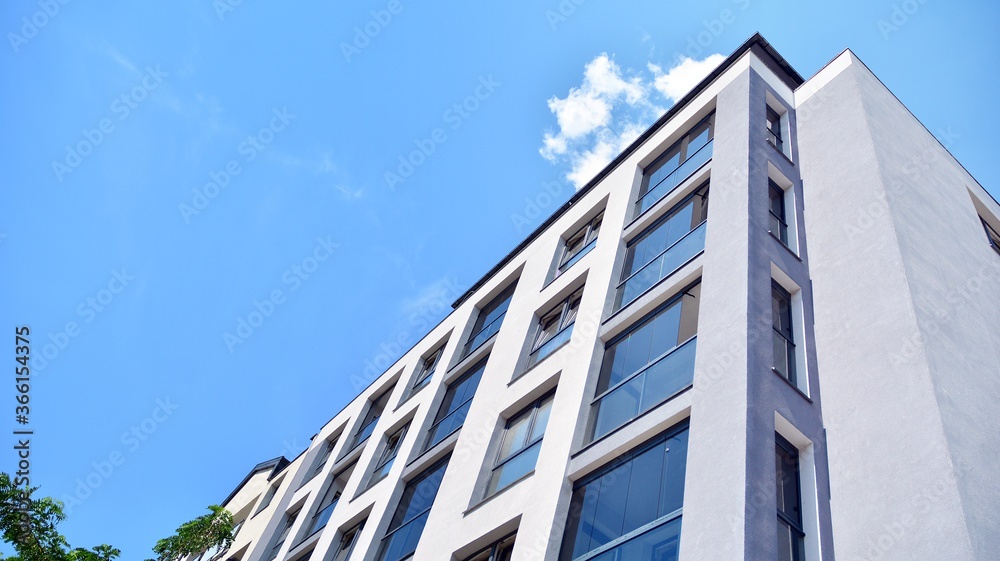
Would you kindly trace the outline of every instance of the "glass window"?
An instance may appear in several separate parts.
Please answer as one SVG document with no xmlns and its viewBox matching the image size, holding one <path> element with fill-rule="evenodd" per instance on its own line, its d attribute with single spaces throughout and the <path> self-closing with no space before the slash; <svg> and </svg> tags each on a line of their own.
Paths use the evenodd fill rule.
<svg viewBox="0 0 1000 561">
<path fill-rule="evenodd" d="M 280 485 L 281 479 L 270 486 L 267 490 L 260 504 L 255 511 L 255 515 L 268 507 L 277 491 L 277 490 Z"/>
<path fill-rule="evenodd" d="M 412 393 L 423 387 L 429 382 L 433 375 L 444 349 L 444 345 L 442 345 L 429 355 L 423 358 L 420 365 L 419 370 L 412 387 Z"/>
<path fill-rule="evenodd" d="M 425 449 L 429 449 L 462 426 L 486 365 L 486 358 L 468 372 L 449 385 L 434 422 L 430 430 L 430 434 Z"/>
<path fill-rule="evenodd" d="M 486 548 L 465 559 L 465 561 L 510 561 L 516 536 L 517 535 L 511 535 L 502 539 Z"/>
<path fill-rule="evenodd" d="M 598 559 L 602 561 L 650 559 L 673 561 L 677 559 L 677 552 L 685 475 L 688 434 L 686 423 L 645 443 L 576 485 L 572 497 L 559 561 Z"/>
<path fill-rule="evenodd" d="M 495 465 L 491 473 L 486 494 L 491 495 L 517 481 L 534 469 L 549 416 L 554 396 L 554 392 L 539 399 L 525 410 L 508 420 L 502 438 Z"/>
<path fill-rule="evenodd" d="M 596 241 L 599 233 L 603 218 L 603 211 L 587 224 L 566 239 L 562 254 L 559 263 L 556 276 L 569 268 L 578 261 L 596 245 Z"/>
<path fill-rule="evenodd" d="M 388 475 L 394 460 L 401 446 L 407 430 L 408 424 L 386 436 L 385 444 L 370 477 L 368 485 L 370 487 Z"/>
<path fill-rule="evenodd" d="M 704 250 L 705 240 L 705 226 L 707 218 L 709 184 L 706 182 L 672 209 L 662 218 L 638 236 L 628 244 L 620 282 L 618 286 L 615 305 L 616 310 L 629 303 L 661 280 L 666 278 Z"/>
<path fill-rule="evenodd" d="M 429 468 L 413 480 L 408 483 L 398 504 L 386 534 L 382 541 L 377 559 L 381 561 L 400 561 L 411 558 L 416 548 L 448 464 L 447 456 Z"/>
<path fill-rule="evenodd" d="M 367 412 L 355 436 L 352 449 L 356 447 L 370 436 L 388 401 L 392 388 L 390 388 L 371 401 Z"/>
<path fill-rule="evenodd" d="M 500 328 L 515 288 L 516 283 L 514 283 L 481 309 L 466 347 L 465 355 L 467 355 L 491 338 Z"/>
<path fill-rule="evenodd" d="M 294 523 L 297 517 L 298 512 L 287 514 L 285 521 L 280 530 L 274 539 L 274 543 L 265 561 L 271 561 L 276 558 L 282 546 L 287 538 Z"/>
<path fill-rule="evenodd" d="M 804 561 L 804 533 L 802 527 L 801 498 L 798 451 L 793 445 L 776 433 L 775 461 L 778 534 L 778 560 L 783 561 Z"/>
<path fill-rule="evenodd" d="M 776 282 L 772 281 L 772 315 L 774 362 L 773 369 L 796 386 L 795 357 L 795 349 L 792 324 L 792 307 L 790 294 Z"/>
<path fill-rule="evenodd" d="M 563 344 L 569 341 L 572 333 L 572 327 L 578 314 L 580 304 L 582 297 L 583 288 L 581 287 L 541 317 L 537 329 L 529 356 L 528 367 L 544 359 Z"/>
<path fill-rule="evenodd" d="M 636 203 L 635 216 L 640 215 L 673 190 L 711 159 L 712 155 L 712 141 L 714 134 L 714 113 L 689 131 L 685 136 L 645 169 L 639 195 Z"/>
<path fill-rule="evenodd" d="M 343 533 L 336 548 L 336 553 L 330 561 L 346 561 L 352 552 L 362 529 L 365 521 L 363 520 L 356 525 Z"/>
<path fill-rule="evenodd" d="M 606 347 L 596 392 L 597 396 L 592 403 L 592 439 L 598 439 L 659 404 L 691 385 L 693 377 L 701 281 L 687 288 L 626 332 L 612 340 Z"/>
<path fill-rule="evenodd" d="M 981 217 L 981 221 L 983 225 L 990 243 L 994 250 L 1000 253 L 1000 235 L 986 220 Z"/>
<path fill-rule="evenodd" d="M 772 180 L 768 179 L 769 189 L 770 232 L 784 244 L 788 246 L 788 228 L 786 216 L 785 199 L 785 191 Z"/>
<path fill-rule="evenodd" d="M 325 441 L 319 454 L 314 462 L 312 470 L 306 478 L 305 477 L 299 487 L 299 488 L 303 487 L 322 471 L 332 452 L 337 442 L 337 437 L 332 438 L 332 439 Z"/>
<path fill-rule="evenodd" d="M 781 116 L 769 106 L 766 107 L 766 119 L 767 137 L 768 141 L 780 151 L 784 153 L 781 125 Z"/>
</svg>

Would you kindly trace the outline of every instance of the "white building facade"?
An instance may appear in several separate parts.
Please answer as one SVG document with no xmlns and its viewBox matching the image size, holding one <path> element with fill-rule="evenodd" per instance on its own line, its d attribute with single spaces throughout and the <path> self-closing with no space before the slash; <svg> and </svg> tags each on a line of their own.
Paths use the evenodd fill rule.
<svg viewBox="0 0 1000 561">
<path fill-rule="evenodd" d="M 201 556 L 244 561 L 467 561 L 547 561 L 929 559 L 1000 559 L 1000 414 L 1000 206 L 849 50 L 805 81 L 758 34 L 745 43 L 454 304 L 455 310 L 323 427 L 299 458 L 260 463 L 226 501 L 240 527 L 231 549 Z"/>
</svg>

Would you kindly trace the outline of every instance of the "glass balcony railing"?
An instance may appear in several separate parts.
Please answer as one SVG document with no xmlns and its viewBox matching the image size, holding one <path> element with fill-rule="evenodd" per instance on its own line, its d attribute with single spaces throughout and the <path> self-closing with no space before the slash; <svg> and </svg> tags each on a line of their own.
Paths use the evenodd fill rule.
<svg viewBox="0 0 1000 561">
<path fill-rule="evenodd" d="M 564 344 L 570 340 L 573 329 L 573 323 L 564 328 L 530 354 L 529 358 L 528 367 L 532 366 L 548 356 Z"/>
<path fill-rule="evenodd" d="M 596 410 L 594 428 L 593 440 L 600 438 L 634 418 L 667 400 L 675 394 L 692 384 L 696 346 L 696 336 L 671 350 L 642 370 L 605 392 L 594 401 L 592 407 Z"/>
<path fill-rule="evenodd" d="M 705 244 L 705 234 L 707 222 L 703 222 L 666 249 L 644 266 L 619 284 L 616 297 L 615 310 L 619 309 L 633 300 L 661 280 L 667 278 L 694 257 L 704 250 Z"/>
<path fill-rule="evenodd" d="M 662 198 L 671 192 L 696 171 L 712 158 L 714 140 L 710 140 L 654 186 L 649 186 L 646 192 L 636 201 L 636 216 L 640 215 L 651 207 Z"/>
</svg>

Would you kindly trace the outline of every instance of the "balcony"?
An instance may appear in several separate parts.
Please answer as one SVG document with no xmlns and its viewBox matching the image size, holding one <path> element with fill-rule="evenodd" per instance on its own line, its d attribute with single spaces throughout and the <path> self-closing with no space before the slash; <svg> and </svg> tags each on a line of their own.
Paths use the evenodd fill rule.
<svg viewBox="0 0 1000 561">
<path fill-rule="evenodd" d="M 616 311 L 631 302 L 640 295 L 660 281 L 667 278 L 700 253 L 704 251 L 705 241 L 706 221 L 703 222 L 675 242 L 644 266 L 619 284 L 617 291 L 615 306 Z"/>
<path fill-rule="evenodd" d="M 647 188 L 646 192 L 636 201 L 636 209 L 635 216 L 639 216 L 651 207 L 658 201 L 670 193 L 706 163 L 712 159 L 714 140 L 710 140 L 700 148 L 674 170 L 667 175 L 655 185 Z"/>
</svg>

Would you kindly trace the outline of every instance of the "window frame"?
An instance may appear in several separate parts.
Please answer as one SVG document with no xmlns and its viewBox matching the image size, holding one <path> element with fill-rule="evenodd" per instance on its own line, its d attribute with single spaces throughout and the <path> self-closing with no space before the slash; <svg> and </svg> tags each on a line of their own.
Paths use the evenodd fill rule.
<svg viewBox="0 0 1000 561">
<path fill-rule="evenodd" d="M 805 544 L 804 519 L 802 493 L 800 452 L 798 448 L 779 433 L 775 432 L 775 443 L 776 463 L 784 460 L 782 453 L 790 460 L 794 462 L 795 492 L 795 505 L 792 509 L 797 510 L 798 520 L 794 519 L 785 512 L 780 504 L 776 504 L 777 524 L 786 524 L 797 538 L 790 555 L 791 561 L 805 561 Z M 783 471 L 776 470 L 775 478 L 776 484 L 776 502 L 781 488 L 777 487 L 784 482 Z M 781 535 L 779 530 L 778 536 L 780 540 Z"/>
<path fill-rule="evenodd" d="M 367 409 L 363 418 L 352 438 L 352 442 L 349 451 L 352 451 L 368 440 L 373 433 L 378 421 L 384 413 L 386 408 L 394 386 L 390 386 L 380 393 L 376 394 L 374 399 L 367 400 Z M 378 408 L 378 413 L 373 417 L 372 412 L 376 410 L 376 405 L 381 402 L 381 407 Z M 363 437 L 361 433 L 366 433 Z"/>
<path fill-rule="evenodd" d="M 783 115 L 767 104 L 765 118 L 766 138 L 768 142 L 781 153 L 785 155 L 784 145 L 785 141 L 782 128 L 783 120 Z"/>
<path fill-rule="evenodd" d="M 466 343 L 463 358 L 467 357 L 494 337 L 499 332 L 513 297 L 518 281 L 514 281 L 494 297 L 485 305 L 479 309 L 475 322 Z M 503 312 L 486 324 L 485 320 L 488 315 L 502 306 L 504 306 Z M 476 342 L 481 335 L 491 329 L 494 324 L 499 324 L 486 338 Z"/>
<path fill-rule="evenodd" d="M 376 477 L 376 474 L 381 471 L 387 465 L 394 463 L 403 444 L 409 428 L 410 423 L 408 422 L 390 433 L 388 431 L 385 436 L 385 442 L 377 460 L 370 471 L 368 482 L 366 483 L 365 490 L 370 488 L 387 477 L 388 473 L 386 473 Z M 391 450 L 388 446 L 389 439 L 398 436 L 395 447 L 391 451 L 391 456 L 387 457 L 387 453 Z"/>
<path fill-rule="evenodd" d="M 498 444 L 492 467 L 486 482 L 485 498 L 493 496 L 512 486 L 532 473 L 535 467 L 522 474 L 505 485 L 492 488 L 494 478 L 502 474 L 497 472 L 508 464 L 536 446 L 540 447 L 544 438 L 554 401 L 556 390 L 552 389 L 506 420 Z M 525 429 L 525 438 L 529 437 L 534 431 L 540 409 L 546 403 L 548 407 L 548 412 L 544 420 L 545 426 L 537 437 L 523 443 L 520 448 L 504 458 L 501 457 L 505 444 L 510 436 L 510 429 L 513 423 L 528 415 L 528 425 Z"/>
<path fill-rule="evenodd" d="M 603 222 L 604 210 L 601 210 L 583 226 L 570 235 L 562 240 L 561 253 L 556 270 L 555 277 L 559 276 L 571 267 L 593 249 L 596 244 Z M 572 253 L 569 252 L 570 242 L 582 234 L 582 239 L 579 249 Z"/>
<path fill-rule="evenodd" d="M 339 439 L 339 435 L 324 440 L 324 447 L 314 461 L 312 469 L 308 475 L 299 486 L 300 489 L 310 482 L 323 471 L 330 458 L 333 454 L 333 452 Z"/>
<path fill-rule="evenodd" d="M 770 223 L 769 232 L 785 246 L 791 248 L 789 241 L 789 233 L 788 212 L 786 201 L 786 191 L 772 179 L 768 177 L 769 201 L 769 216 L 773 219 Z M 779 201 L 780 211 L 780 216 L 774 212 L 774 206 L 773 201 Z M 776 220 L 778 231 L 776 234 L 773 227 Z"/>
<path fill-rule="evenodd" d="M 410 388 L 410 396 L 422 389 L 429 383 L 441 361 L 447 342 L 444 342 L 427 355 L 422 357 L 419 364 L 417 373 Z M 429 359 L 433 359 L 429 367 L 427 363 Z"/>
<path fill-rule="evenodd" d="M 264 510 L 269 507 L 283 480 L 283 477 L 268 486 L 268 488 L 262 498 L 260 503 L 255 510 L 251 518 L 255 516 Z"/>
<path fill-rule="evenodd" d="M 276 559 L 281 548 L 288 539 L 288 537 L 291 533 L 291 529 L 300 514 L 301 508 L 285 515 L 284 525 L 280 531 L 272 538 L 271 548 L 266 558 L 262 557 L 262 561 L 272 561 Z"/>
<path fill-rule="evenodd" d="M 530 368 L 547 358 L 563 345 L 569 342 L 573 327 L 578 316 L 585 285 L 581 285 L 567 296 L 559 303 L 540 316 L 536 322 L 526 368 Z M 547 319 L 555 313 L 559 313 L 555 318 L 557 327 L 547 337 L 541 338 L 546 334 L 545 325 Z M 550 342 L 562 337 L 562 341 L 555 345 L 543 356 L 539 356 L 540 351 Z M 576 307 L 572 307 L 575 301 Z"/>
<path fill-rule="evenodd" d="M 436 428 L 442 423 L 460 410 L 466 407 L 466 415 L 476 394 L 483 374 L 487 365 L 489 356 L 482 359 L 446 385 L 445 394 L 440 403 L 433 422 L 427 430 L 427 439 L 422 450 L 426 452 L 444 440 L 449 436 L 460 430 L 464 425 L 464 419 L 462 424 L 436 439 L 433 438 Z M 459 384 L 476 375 L 479 377 L 473 390 L 469 396 L 443 416 L 441 416 L 443 406 L 448 397 L 448 393 Z"/>
<path fill-rule="evenodd" d="M 772 278 L 771 286 L 772 312 L 772 326 L 773 349 L 777 351 L 778 337 L 784 341 L 785 362 L 788 372 L 782 372 L 778 367 L 778 358 L 776 353 L 772 360 L 772 370 L 787 381 L 794 387 L 799 388 L 797 367 L 797 347 L 795 341 L 795 324 L 794 320 L 795 312 L 792 294 L 779 283 Z M 780 319 L 787 322 L 787 334 L 782 332 L 776 324 L 776 319 L 774 315 L 774 302 L 777 295 L 784 299 L 788 317 Z"/>
<path fill-rule="evenodd" d="M 660 217 L 627 242 L 618 283 L 615 288 L 615 296 L 613 309 L 617 311 L 626 307 L 655 286 L 669 278 L 696 257 L 704 252 L 704 247 L 671 271 L 664 275 L 661 270 L 660 278 L 628 301 L 624 301 L 624 288 L 628 282 L 644 271 L 650 265 L 667 254 L 694 233 L 703 228 L 707 229 L 708 210 L 711 199 L 711 178 L 708 178 L 674 205 Z M 701 198 L 701 213 L 703 217 L 699 223 L 689 229 L 687 233 L 668 245 L 640 266 L 626 276 L 626 265 L 629 261 L 629 253 L 639 243 L 650 236 L 669 223 L 671 219 L 687 206 L 696 196 Z"/>
<path fill-rule="evenodd" d="M 980 216 L 980 219 L 988 239 L 990 246 L 1000 255 L 1000 232 L 998 232 L 988 223 L 984 217 Z"/>
<path fill-rule="evenodd" d="M 330 561 L 347 561 L 353 552 L 367 519 L 362 519 L 361 521 L 343 531 L 338 539 L 336 552 Z M 354 533 L 351 540 L 347 547 L 346 555 L 340 558 L 340 556 L 344 549 L 344 538 L 352 532 Z"/>
<path fill-rule="evenodd" d="M 713 150 L 715 130 L 715 120 L 716 112 L 714 108 L 709 114 L 687 129 L 683 135 L 647 165 L 643 167 L 642 178 L 637 196 L 633 204 L 633 219 L 638 217 L 647 212 L 683 183 L 713 158 L 709 153 L 705 161 L 679 178 L 675 185 L 655 198 L 651 203 L 644 205 L 643 201 L 665 181 L 681 170 L 696 155 L 706 148 Z M 657 181 L 655 185 L 650 186 L 651 177 L 676 155 L 679 163 L 672 170 Z M 697 130 L 707 125 L 708 140 L 693 152 L 690 151 L 690 141 L 699 136 L 694 134 Z"/>
<path fill-rule="evenodd" d="M 402 561 L 412 559 L 412 555 L 398 559 L 387 560 L 385 557 L 390 538 L 398 532 L 420 518 L 428 515 L 432 509 L 444 478 L 447 472 L 447 468 L 450 461 L 449 454 L 422 471 L 414 478 L 406 482 L 403 493 L 392 512 L 385 534 L 379 544 L 377 553 L 375 558 L 379 561 Z M 403 504 L 403 500 L 406 496 L 407 490 L 412 486 L 416 486 L 433 476 L 438 469 L 442 470 L 434 495 L 426 508 L 408 518 L 402 518 L 394 528 L 393 523 Z M 413 494 L 411 498 L 416 495 L 416 489 Z M 415 549 L 419 544 L 419 537 Z M 424 528 L 421 528 L 421 537 Z M 408 507 L 403 512 L 405 513 Z"/>
<path fill-rule="evenodd" d="M 511 550 L 516 542 L 517 531 L 515 531 L 506 535 L 487 546 L 478 550 L 470 555 L 463 558 L 463 561 L 473 561 L 475 557 L 488 552 L 487 561 L 497 561 L 497 554 L 501 552 L 500 548 L 503 546 L 509 546 Z M 512 540 L 509 544 L 503 543 L 508 540 Z"/>
</svg>

